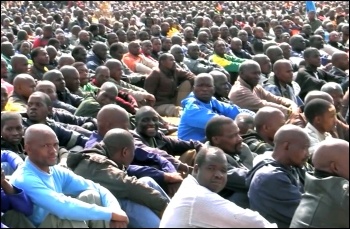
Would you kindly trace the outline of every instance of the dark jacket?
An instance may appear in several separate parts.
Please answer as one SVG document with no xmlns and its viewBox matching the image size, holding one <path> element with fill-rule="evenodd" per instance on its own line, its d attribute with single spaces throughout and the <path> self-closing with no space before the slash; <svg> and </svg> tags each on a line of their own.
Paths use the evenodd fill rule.
<svg viewBox="0 0 350 229">
<path fill-rule="evenodd" d="M 87 56 L 87 62 L 86 67 L 87 65 L 88 69 L 90 69 L 94 71 L 96 70 L 96 68 L 104 64 L 104 61 L 98 57 L 95 53 L 91 53 L 91 54 Z"/>
<path fill-rule="evenodd" d="M 52 110 L 52 114 L 49 118 L 53 119 L 54 121 L 63 123 L 73 125 L 81 126 L 88 122 L 89 122 L 93 123 L 97 128 L 97 120 L 91 117 L 88 117 L 76 116 L 62 109 L 59 109 L 55 108 Z"/>
<path fill-rule="evenodd" d="M 86 142 L 87 142 L 88 138 L 74 131 L 69 130 L 65 128 L 60 124 L 49 119 L 48 118 L 45 124 L 51 128 L 56 134 L 59 141 L 59 145 L 68 149 L 78 145 L 79 146 L 84 147 Z M 33 123 L 29 120 L 25 114 L 24 114 L 22 118 L 22 123 L 25 129 L 35 123 Z"/>
<path fill-rule="evenodd" d="M 343 178 L 331 175 L 325 172 L 315 171 L 314 175 L 306 173 L 305 192 L 298 207 L 296 210 L 291 223 L 290 228 L 349 228 L 349 181 Z"/>
<path fill-rule="evenodd" d="M 74 171 L 74 173 L 98 183 L 109 190 L 117 198 L 124 198 L 150 208 L 152 210 L 158 215 L 161 216 L 161 214 L 165 209 L 167 205 L 167 200 L 157 191 L 139 182 L 136 177 L 128 175 L 124 166 L 116 163 L 110 159 L 109 153 L 107 149 L 99 144 L 96 144 L 92 149 L 88 149 L 77 153 L 71 153 L 68 155 L 67 162 L 68 167 Z"/>
<path fill-rule="evenodd" d="M 18 144 L 16 145 L 11 143 L 7 141 L 1 137 L 1 150 L 7 150 L 12 151 L 16 153 L 23 159 L 25 159 L 25 154 L 23 144 L 24 139 L 22 137 L 22 141 Z"/>
<path fill-rule="evenodd" d="M 349 74 L 334 66 L 333 66 L 331 70 L 329 72 L 330 74 L 334 74 L 333 75 L 342 77 L 342 81 L 341 85 L 344 93 L 348 90 L 349 86 Z"/>
<path fill-rule="evenodd" d="M 70 104 L 75 107 L 77 108 L 84 99 L 84 98 L 81 97 L 77 95 L 73 94 L 72 94 L 66 87 L 64 92 L 61 92 L 57 91 L 57 96 L 58 100 L 59 100 L 66 103 Z"/>
<path fill-rule="evenodd" d="M 246 185 L 249 187 L 248 195 L 249 197 L 250 207 L 253 211 L 257 211 L 267 220 L 272 223 L 277 223 L 278 227 L 288 228 L 291 222 L 293 216 L 300 202 L 303 191 L 303 185 L 302 183 L 297 175 L 295 168 L 288 168 L 271 159 L 265 159 L 257 164 L 247 175 Z"/>
<path fill-rule="evenodd" d="M 321 69 L 317 69 L 317 72 L 319 79 L 316 78 L 315 74 L 310 68 L 306 67 L 305 69 L 300 69 L 297 74 L 297 76 L 295 81 L 300 85 L 301 89 L 299 96 L 303 101 L 308 92 L 315 90 L 320 90 L 323 85 L 328 82 L 331 82 L 342 83 L 342 77 L 336 76 L 325 71 Z"/>
<path fill-rule="evenodd" d="M 241 136 L 243 140 L 244 143 L 247 144 L 251 152 L 255 153 L 259 155 L 264 153 L 273 149 L 273 147 L 267 143 L 261 138 L 257 132 L 251 130 L 247 130 L 249 131 L 245 134 Z"/>
<path fill-rule="evenodd" d="M 53 107 L 56 108 L 60 108 L 70 112 L 72 114 L 74 114 L 77 108 L 73 106 L 70 104 L 63 102 L 59 100 L 55 100 L 57 101 L 53 101 Z"/>
<path fill-rule="evenodd" d="M 193 86 L 193 81 L 195 77 L 193 73 L 182 70 L 178 68 L 174 71 L 169 70 L 161 68 L 160 69 L 156 69 L 152 71 L 145 81 L 144 88 L 147 92 L 154 95 L 156 99 L 155 106 L 166 104 L 174 104 L 177 96 L 178 87 L 184 80 L 189 80 Z"/>
</svg>

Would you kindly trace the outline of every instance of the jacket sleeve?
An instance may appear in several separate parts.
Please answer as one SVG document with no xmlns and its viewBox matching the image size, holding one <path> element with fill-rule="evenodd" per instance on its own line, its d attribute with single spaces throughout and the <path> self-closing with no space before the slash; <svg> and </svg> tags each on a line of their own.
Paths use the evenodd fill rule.
<svg viewBox="0 0 350 229">
<path fill-rule="evenodd" d="M 6 150 L 1 150 L 1 162 L 5 162 L 9 163 L 10 167 L 14 170 L 16 170 L 18 166 L 22 164 L 23 163 L 23 159 L 16 153 L 12 151 Z"/>
<path fill-rule="evenodd" d="M 148 166 L 130 165 L 127 170 L 128 175 L 131 176 L 135 176 L 138 178 L 144 177 L 147 176 L 153 178 L 157 183 L 161 185 L 164 184 L 164 172 L 152 167 Z"/>
<path fill-rule="evenodd" d="M 157 164 L 163 172 L 176 172 L 174 165 L 173 165 L 166 159 L 159 155 L 155 153 L 153 153 L 144 149 L 136 147 L 135 152 L 134 160 L 136 160 L 140 162 L 144 162 L 146 165 L 149 161 L 150 162 L 153 164 Z"/>
<path fill-rule="evenodd" d="M 214 100 L 213 104 L 220 113 L 221 114 L 227 117 L 229 117 L 233 119 L 235 119 L 237 115 L 241 112 L 239 107 L 237 105 L 233 105 L 226 103 L 220 102 L 216 100 Z"/>
<path fill-rule="evenodd" d="M 116 98 L 116 103 L 120 106 L 124 108 L 128 113 L 135 114 L 136 112 L 135 107 L 131 103 L 126 100 L 128 98 L 126 98 L 127 93 L 119 91 L 118 94 L 118 96 Z"/>
<path fill-rule="evenodd" d="M 78 107 L 84 99 L 81 97 L 77 95 L 70 93 L 69 92 L 69 96 L 71 100 L 72 104 L 74 107 Z"/>
<path fill-rule="evenodd" d="M 220 57 L 215 54 L 212 57 L 212 62 L 220 66 L 221 67 L 223 67 L 226 71 L 231 72 L 238 72 L 240 65 L 241 61 L 233 61 L 233 59 L 229 60 Z M 240 60 L 238 57 L 237 60 L 239 59 Z"/>
<path fill-rule="evenodd" d="M 156 71 L 152 71 L 148 77 L 146 77 L 144 85 L 144 89 L 149 93 L 153 95 L 156 95 L 156 92 L 159 84 L 160 78 L 160 76 L 158 72 Z"/>
<path fill-rule="evenodd" d="M 56 134 L 59 141 L 60 146 L 62 146 L 68 149 L 78 145 L 84 148 L 86 143 L 88 140 L 88 138 L 78 133 L 79 132 L 69 130 L 65 128 L 60 125 L 52 123 L 51 126 L 51 127 L 54 131 Z"/>
<path fill-rule="evenodd" d="M 191 83 L 192 86 L 194 82 L 194 79 L 196 75 L 191 72 L 177 68 L 176 71 L 176 73 L 178 77 L 179 83 L 184 82 L 182 81 L 189 80 Z"/>
<path fill-rule="evenodd" d="M 232 166 L 230 166 L 229 170 L 227 172 L 227 182 L 225 188 L 226 188 L 233 191 L 244 190 L 248 191 L 248 187 L 246 185 L 246 180 L 249 170 L 241 168 L 236 168 Z"/>
<path fill-rule="evenodd" d="M 161 134 L 163 140 L 169 144 L 169 147 L 167 147 L 173 151 L 171 152 L 167 152 L 175 156 L 180 156 L 186 152 L 186 151 L 194 149 L 198 152 L 201 148 L 203 145 L 201 142 L 192 140 L 186 141 L 173 138 L 166 136 L 163 134 Z"/>
<path fill-rule="evenodd" d="M 77 108 L 73 106 L 70 104 L 68 104 L 58 100 L 57 100 L 53 102 L 53 107 L 58 108 L 60 108 L 68 111 L 73 114 L 75 113 Z"/>
<path fill-rule="evenodd" d="M 183 122 L 187 125 L 191 127 L 204 129 L 208 121 L 212 118 L 218 116 L 218 114 L 213 111 L 196 104 L 194 103 L 196 102 L 192 102 L 185 105 L 184 111 L 182 115 L 181 120 Z"/>
<path fill-rule="evenodd" d="M 7 194 L 6 195 L 10 202 L 10 208 L 22 213 L 26 216 L 28 216 L 32 215 L 33 211 L 33 204 L 29 198 L 22 189 L 20 189 L 13 185 L 14 190 L 15 188 L 16 194 L 11 195 Z"/>
<path fill-rule="evenodd" d="M 301 89 L 300 95 L 303 100 L 304 98 L 309 91 L 318 90 L 320 90 L 322 86 L 326 83 L 328 83 L 324 80 L 320 79 L 318 79 L 310 75 L 304 70 L 302 70 L 298 72 L 295 81 L 296 82 L 300 85 Z"/>
</svg>

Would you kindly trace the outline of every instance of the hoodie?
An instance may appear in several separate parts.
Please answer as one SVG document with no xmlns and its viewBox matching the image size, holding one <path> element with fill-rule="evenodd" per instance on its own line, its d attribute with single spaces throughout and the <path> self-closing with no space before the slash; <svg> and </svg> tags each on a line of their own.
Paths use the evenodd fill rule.
<svg viewBox="0 0 350 229">
<path fill-rule="evenodd" d="M 107 148 L 97 143 L 92 149 L 88 149 L 77 153 L 69 153 L 67 160 L 67 166 L 75 173 L 87 179 L 90 179 L 96 183 L 98 183 L 109 190 L 116 198 L 124 198 L 147 207 L 154 211 L 158 216 L 164 211 L 168 201 L 160 192 L 139 182 L 135 176 L 129 176 L 124 166 L 116 163 L 110 159 L 110 155 Z"/>
<path fill-rule="evenodd" d="M 271 223 L 277 223 L 278 227 L 288 228 L 291 222 L 293 216 L 300 202 L 302 193 L 304 193 L 303 185 L 298 173 L 294 167 L 287 167 L 272 159 L 265 159 L 257 164 L 247 175 L 246 184 L 249 188 L 248 195 L 251 209 L 258 212 Z"/>
</svg>

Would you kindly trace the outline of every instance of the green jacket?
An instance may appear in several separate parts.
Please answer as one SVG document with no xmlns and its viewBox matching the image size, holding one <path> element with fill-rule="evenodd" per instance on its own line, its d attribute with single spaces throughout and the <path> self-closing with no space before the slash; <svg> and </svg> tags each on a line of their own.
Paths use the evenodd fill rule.
<svg viewBox="0 0 350 229">
<path fill-rule="evenodd" d="M 95 97 L 87 97 L 79 106 L 74 114 L 76 116 L 89 117 L 96 118 L 97 115 L 102 106 L 97 102 Z"/>
</svg>

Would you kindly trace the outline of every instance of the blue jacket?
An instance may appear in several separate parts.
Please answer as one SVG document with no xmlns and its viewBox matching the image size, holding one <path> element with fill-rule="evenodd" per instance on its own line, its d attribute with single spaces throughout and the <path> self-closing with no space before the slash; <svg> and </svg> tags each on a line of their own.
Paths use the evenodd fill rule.
<svg viewBox="0 0 350 229">
<path fill-rule="evenodd" d="M 163 184 L 164 180 L 164 173 L 167 172 L 169 173 L 176 172 L 174 165 L 165 158 L 153 152 L 152 153 L 152 148 L 148 147 L 142 147 L 138 144 L 135 144 L 135 152 L 134 159 L 127 169 L 128 176 L 135 176 L 138 178 L 145 177 L 147 176 L 152 178 L 159 184 Z M 103 140 L 103 139 L 95 130 L 86 144 L 84 149 L 90 149 L 97 143 Z"/>
<path fill-rule="evenodd" d="M 1 213 L 5 213 L 10 210 L 14 210 L 24 214 L 24 215 L 28 216 L 32 215 L 33 211 L 33 204 L 23 190 L 18 188 L 15 186 L 13 186 L 16 192 L 16 194 L 6 194 L 2 188 L 1 189 Z"/>
<path fill-rule="evenodd" d="M 104 63 L 104 61 L 99 58 L 96 54 L 92 52 L 89 56 L 88 54 L 87 60 L 87 64 L 86 64 L 89 70 L 90 69 L 95 71 L 97 67 L 103 65 Z"/>
<path fill-rule="evenodd" d="M 255 113 L 246 109 L 242 109 L 236 105 L 227 104 L 219 101 L 214 97 L 212 97 L 211 102 L 207 103 L 202 102 L 196 98 L 191 91 L 190 95 L 181 102 L 183 108 L 183 112 L 180 121 L 178 131 L 178 135 L 179 139 L 186 140 L 192 140 L 205 141 L 205 129 L 207 122 L 212 118 L 221 115 L 234 119 L 239 113 L 244 112 L 249 113 L 254 117 Z"/>
</svg>

